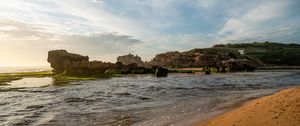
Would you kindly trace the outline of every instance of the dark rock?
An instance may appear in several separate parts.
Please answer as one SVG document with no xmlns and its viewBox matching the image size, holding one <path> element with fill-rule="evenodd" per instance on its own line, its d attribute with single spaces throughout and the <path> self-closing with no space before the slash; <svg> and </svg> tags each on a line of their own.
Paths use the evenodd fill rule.
<svg viewBox="0 0 300 126">
<path fill-rule="evenodd" d="M 66 74 L 71 75 L 97 75 L 104 74 L 106 70 L 114 66 L 114 64 L 110 63 L 108 63 L 100 61 L 85 61 L 71 62 L 67 61 L 65 64 Z"/>
<path fill-rule="evenodd" d="M 79 62 L 86 61 L 86 63 L 89 59 L 89 57 L 87 56 L 83 56 L 76 54 L 69 53 L 65 50 L 53 50 L 48 52 L 48 56 L 47 60 L 51 65 L 51 66 L 54 70 L 55 73 L 61 73 L 65 71 L 65 63 L 68 62 L 77 62 L 81 61 Z"/>
<path fill-rule="evenodd" d="M 224 66 L 228 67 L 230 70 L 231 71 L 253 71 L 258 68 L 259 65 L 260 67 L 260 63 L 258 61 L 246 59 L 228 59 L 230 60 L 223 61 Z"/>
<path fill-rule="evenodd" d="M 147 74 L 151 73 L 155 75 L 156 69 L 146 68 L 148 67 L 142 66 L 145 65 L 143 61 L 141 61 L 140 57 L 131 55 L 131 54 L 124 56 L 118 57 L 118 62 L 114 64 L 112 63 L 108 63 L 100 61 L 89 61 L 87 56 L 83 56 L 76 54 L 69 53 L 65 50 L 53 50 L 48 52 L 48 61 L 56 74 L 65 72 L 64 73 L 68 75 L 93 75 L 102 76 L 102 74 L 105 78 L 108 74 L 108 76 L 115 74 Z M 164 68 L 159 68 L 157 74 L 157 76 L 166 76 L 168 72 L 168 70 Z"/>
<path fill-rule="evenodd" d="M 160 67 L 156 68 L 155 72 L 155 76 L 158 77 L 167 77 L 169 71 L 168 70 L 168 69 Z"/>
</svg>

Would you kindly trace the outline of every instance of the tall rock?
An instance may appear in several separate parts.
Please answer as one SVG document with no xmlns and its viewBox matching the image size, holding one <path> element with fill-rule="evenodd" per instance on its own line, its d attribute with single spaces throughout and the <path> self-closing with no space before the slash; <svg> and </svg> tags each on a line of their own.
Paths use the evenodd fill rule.
<svg viewBox="0 0 300 126">
<path fill-rule="evenodd" d="M 140 67 L 144 67 L 145 65 L 145 63 L 140 59 L 142 58 L 136 55 L 137 56 L 135 56 L 131 54 L 126 55 L 117 57 L 117 62 L 119 62 L 123 64 L 123 65 L 136 64 Z"/>
<path fill-rule="evenodd" d="M 66 68 L 65 67 L 65 63 L 68 62 L 80 62 L 84 61 L 88 62 L 89 61 L 89 57 L 87 56 L 78 55 L 78 54 L 69 53 L 65 50 L 53 50 L 48 52 L 48 56 L 47 60 L 51 65 L 51 66 L 54 70 L 55 73 L 60 73 L 64 72 Z"/>
</svg>

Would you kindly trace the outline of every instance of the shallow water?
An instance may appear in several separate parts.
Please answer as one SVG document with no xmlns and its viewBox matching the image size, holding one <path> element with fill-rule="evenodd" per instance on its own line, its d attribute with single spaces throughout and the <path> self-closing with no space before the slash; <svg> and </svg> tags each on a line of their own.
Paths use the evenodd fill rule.
<svg viewBox="0 0 300 126">
<path fill-rule="evenodd" d="M 14 67 L 10 66 L 5 66 L 7 67 L 0 66 L 0 73 L 8 73 L 23 72 L 30 72 L 45 71 L 53 69 L 49 66 L 27 66 L 23 67 L 19 66 Z"/>
<path fill-rule="evenodd" d="M 165 125 L 185 125 L 190 124 L 197 120 L 204 119 L 215 114 L 217 114 L 243 101 L 259 97 L 273 93 L 280 89 L 295 86 L 300 83 L 300 71 L 262 71 L 247 73 L 234 73 L 206 75 L 194 74 L 171 74 L 165 78 L 157 78 L 150 75 L 143 75 L 119 77 L 108 79 L 102 79 L 91 81 L 74 82 L 63 86 L 58 86 L 54 84 L 47 86 L 38 87 L 34 86 L 29 87 L 15 88 L 12 90 L 0 89 L 0 125 L 59 125 L 63 126 L 86 125 L 131 125 L 140 126 Z"/>
<path fill-rule="evenodd" d="M 52 77 L 45 77 L 39 78 L 35 78 L 29 77 L 31 78 L 23 78 L 19 80 L 14 81 L 7 83 L 7 85 L 3 87 L 10 88 L 22 88 L 37 87 L 41 87 L 50 85 L 54 82 L 53 81 Z"/>
</svg>

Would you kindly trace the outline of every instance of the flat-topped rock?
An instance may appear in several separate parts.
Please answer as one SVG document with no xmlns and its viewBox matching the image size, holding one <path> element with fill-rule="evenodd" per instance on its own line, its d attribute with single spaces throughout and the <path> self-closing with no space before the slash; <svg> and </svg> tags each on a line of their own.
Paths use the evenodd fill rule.
<svg viewBox="0 0 300 126">
<path fill-rule="evenodd" d="M 47 60 L 51 65 L 51 66 L 54 70 L 55 73 L 61 73 L 65 71 L 65 64 L 67 61 L 70 62 L 89 61 L 89 57 L 88 56 L 84 56 L 77 54 L 70 53 L 65 50 L 53 50 L 48 52 L 48 56 Z"/>
</svg>

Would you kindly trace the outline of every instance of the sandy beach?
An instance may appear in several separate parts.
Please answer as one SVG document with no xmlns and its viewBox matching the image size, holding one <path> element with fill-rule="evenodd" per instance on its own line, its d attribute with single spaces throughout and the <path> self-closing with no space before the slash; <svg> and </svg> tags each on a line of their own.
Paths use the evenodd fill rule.
<svg viewBox="0 0 300 126">
<path fill-rule="evenodd" d="M 263 97 L 249 102 L 231 111 L 221 115 L 209 120 L 197 124 L 194 126 L 299 126 L 300 124 L 300 87 L 296 87 L 294 88 L 286 89 L 272 95 Z"/>
</svg>

